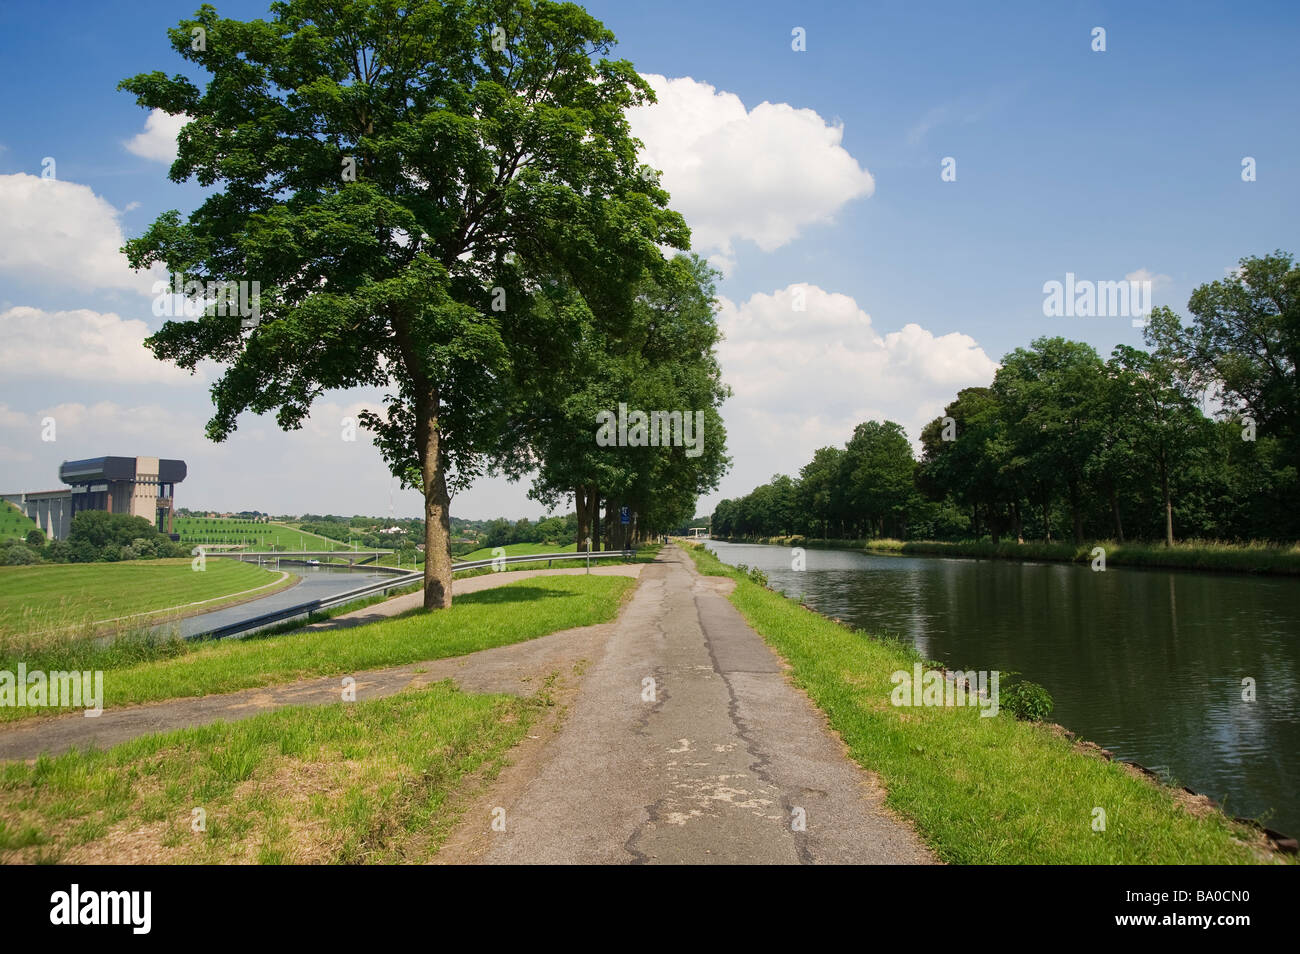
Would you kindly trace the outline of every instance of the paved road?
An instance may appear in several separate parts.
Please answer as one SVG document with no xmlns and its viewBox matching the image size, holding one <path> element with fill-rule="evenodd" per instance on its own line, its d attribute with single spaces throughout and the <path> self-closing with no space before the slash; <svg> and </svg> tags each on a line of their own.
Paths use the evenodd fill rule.
<svg viewBox="0 0 1300 954">
<path fill-rule="evenodd" d="M 176 628 L 181 636 L 186 637 L 218 627 L 249 619 L 278 610 L 324 598 L 391 577 L 392 574 L 381 571 L 350 570 L 334 568 L 299 566 L 285 563 L 281 568 L 303 578 L 299 584 L 266 596 L 230 607 L 193 616 L 161 625 L 160 629 Z"/>
<path fill-rule="evenodd" d="M 818 710 L 786 680 L 779 660 L 726 599 L 732 581 L 699 576 L 688 556 L 677 547 L 665 547 L 657 563 L 646 568 L 635 597 L 616 623 L 602 653 L 583 678 L 561 730 L 542 749 L 517 761 L 469 810 L 438 859 L 445 862 L 538 863 L 932 863 L 934 858 L 910 829 L 883 810 L 882 795 L 874 780 L 848 759 Z M 492 830 L 493 809 L 504 808 L 504 831 Z"/>
</svg>

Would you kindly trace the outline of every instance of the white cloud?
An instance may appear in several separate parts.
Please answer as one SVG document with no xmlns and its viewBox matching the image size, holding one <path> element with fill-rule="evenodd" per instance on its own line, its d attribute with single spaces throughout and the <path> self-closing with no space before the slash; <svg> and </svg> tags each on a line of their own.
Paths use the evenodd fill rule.
<svg viewBox="0 0 1300 954">
<path fill-rule="evenodd" d="M 723 376 L 735 393 L 724 409 L 728 432 L 728 448 L 736 463 L 723 485 L 725 494 L 744 493 L 778 471 L 795 474 L 819 446 L 845 444 L 856 424 L 872 419 L 901 423 L 915 444 L 921 429 L 964 387 L 990 384 L 997 365 L 971 337 L 956 332 L 938 336 L 914 323 L 881 335 L 870 317 L 852 297 L 805 284 L 754 295 L 741 304 L 722 297 L 718 322 L 726 337 L 718 349 Z M 793 310 L 799 293 L 804 297 L 805 311 Z"/>
<path fill-rule="evenodd" d="M 1172 277 L 1164 273 L 1154 274 L 1146 268 L 1141 268 L 1125 275 L 1125 280 L 1131 282 L 1150 282 L 1153 291 L 1159 290 L 1172 284 Z"/>
<path fill-rule="evenodd" d="M 202 368 L 196 376 L 156 357 L 142 344 L 150 330 L 144 321 L 123 318 L 114 313 L 101 313 L 86 309 L 52 312 L 19 305 L 0 313 L 0 338 L 5 344 L 0 350 L 0 371 L 7 380 L 26 378 L 69 378 L 74 380 L 128 384 L 156 383 L 181 384 L 203 380 Z"/>
<path fill-rule="evenodd" d="M 149 273 L 132 271 L 120 249 L 125 240 L 119 221 L 119 211 L 85 185 L 20 173 L 0 176 L 0 271 L 25 279 L 78 290 L 123 289 L 150 295 L 153 282 L 165 276 L 160 266 Z"/>
<path fill-rule="evenodd" d="M 0 404 L 0 428 L 16 428 L 29 425 L 30 417 L 22 412 L 14 410 L 6 404 Z"/>
<path fill-rule="evenodd" d="M 643 161 L 662 172 L 661 183 L 671 196 L 672 206 L 683 214 L 692 230 L 694 247 L 724 267 L 734 260 L 734 241 L 749 240 L 768 253 L 792 241 L 808 225 L 829 222 L 844 203 L 873 193 L 875 180 L 842 146 L 843 126 L 827 122 L 813 110 L 764 102 L 748 111 L 739 97 L 688 77 L 671 79 L 655 74 L 646 74 L 659 102 L 628 111 L 632 132 L 644 142 Z"/>
<path fill-rule="evenodd" d="M 171 115 L 160 109 L 154 107 L 146 119 L 144 131 L 123 143 L 127 150 L 141 157 L 170 164 L 175 160 L 177 153 L 177 134 L 191 119 L 185 114 Z"/>
</svg>

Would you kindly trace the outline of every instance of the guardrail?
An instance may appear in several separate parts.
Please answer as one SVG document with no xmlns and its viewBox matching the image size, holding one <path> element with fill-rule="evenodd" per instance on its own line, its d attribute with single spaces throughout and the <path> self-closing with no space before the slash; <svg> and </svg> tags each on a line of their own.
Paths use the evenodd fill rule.
<svg viewBox="0 0 1300 954">
<path fill-rule="evenodd" d="M 393 589 L 414 584 L 423 580 L 423 570 L 368 584 L 331 596 L 303 603 L 186 636 L 190 640 L 211 640 L 225 638 L 319 611 L 331 608 Z M 511 564 L 546 561 L 549 567 L 552 561 L 584 560 L 589 573 L 592 560 L 616 558 L 630 560 L 635 558 L 636 550 L 597 551 L 523 555 L 493 558 L 485 560 L 451 564 L 453 572 Z"/>
</svg>

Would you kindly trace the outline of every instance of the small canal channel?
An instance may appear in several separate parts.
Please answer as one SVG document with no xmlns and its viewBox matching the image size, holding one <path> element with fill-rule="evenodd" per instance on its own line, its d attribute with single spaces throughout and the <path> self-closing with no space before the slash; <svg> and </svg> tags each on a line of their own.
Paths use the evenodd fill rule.
<svg viewBox="0 0 1300 954">
<path fill-rule="evenodd" d="M 392 577 L 392 573 L 379 570 L 350 569 L 340 566 L 312 566 L 284 560 L 279 568 L 302 578 L 300 583 L 262 598 L 165 624 L 159 629 L 176 630 L 182 638 L 279 610 L 346 592 L 373 582 Z M 267 564 L 268 570 L 275 564 Z"/>
<path fill-rule="evenodd" d="M 906 638 L 925 656 L 953 669 L 1013 670 L 1046 687 L 1056 703 L 1050 718 L 1123 758 L 1134 760 L 1220 802 L 1230 814 L 1253 818 L 1294 837 L 1300 830 L 1300 579 L 1121 568 L 1096 573 L 1081 565 L 905 556 L 807 549 L 805 570 L 794 571 L 790 548 L 709 541 L 708 547 L 725 562 L 762 568 L 775 589 L 872 633 Z M 1243 679 L 1254 679 L 1255 702 L 1243 701 Z"/>
</svg>

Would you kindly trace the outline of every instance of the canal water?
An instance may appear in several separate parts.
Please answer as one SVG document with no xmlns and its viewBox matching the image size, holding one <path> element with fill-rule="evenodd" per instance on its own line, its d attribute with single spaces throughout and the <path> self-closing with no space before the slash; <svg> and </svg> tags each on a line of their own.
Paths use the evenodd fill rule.
<svg viewBox="0 0 1300 954">
<path fill-rule="evenodd" d="M 1295 837 L 1300 830 L 1300 580 L 1112 567 L 1101 573 L 1081 565 L 903 556 L 807 549 L 805 571 L 793 571 L 790 548 L 710 542 L 706 545 L 725 562 L 762 568 L 774 587 L 827 615 L 840 618 L 871 633 L 903 636 L 925 656 L 953 669 L 1013 670 L 1046 687 L 1056 703 L 1050 718 L 1123 758 L 1134 760 L 1222 803 L 1230 814 L 1252 817 Z M 1255 702 L 1243 701 L 1243 679 L 1254 679 Z"/>
<path fill-rule="evenodd" d="M 301 583 L 259 599 L 166 624 L 161 629 L 174 630 L 184 637 L 300 604 L 342 593 L 393 576 L 388 572 L 361 569 L 351 570 L 341 567 L 299 565 L 282 562 L 280 569 L 301 577 Z"/>
</svg>

